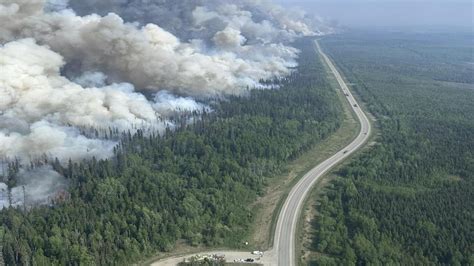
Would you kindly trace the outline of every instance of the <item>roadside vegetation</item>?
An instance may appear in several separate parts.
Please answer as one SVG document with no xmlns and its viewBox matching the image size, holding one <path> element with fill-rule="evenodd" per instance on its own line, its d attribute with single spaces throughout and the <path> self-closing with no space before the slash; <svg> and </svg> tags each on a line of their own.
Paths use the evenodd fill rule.
<svg viewBox="0 0 474 266">
<path fill-rule="evenodd" d="M 342 117 L 342 108 L 337 95 L 324 75 L 314 74 L 324 72 L 323 67 L 316 57 L 312 41 L 308 39 L 296 44 L 301 50 L 299 66 L 293 74 L 284 80 L 272 81 L 272 85 L 278 84 L 279 88 L 271 90 L 250 90 L 245 97 L 231 97 L 209 103 L 214 111 L 202 114 L 198 117 L 194 114 L 176 118 L 177 128 L 161 135 L 110 131 L 108 137 L 121 137 L 121 144 L 115 148 L 115 156 L 107 160 L 90 160 L 62 166 L 56 161 L 48 162 L 69 180 L 70 188 L 67 198 L 47 207 L 38 207 L 27 210 L 16 208 L 2 209 L 0 217 L 5 233 L 3 237 L 3 258 L 6 265 L 105 265 L 128 264 L 162 252 L 174 251 L 177 241 L 184 241 L 191 246 L 226 247 L 241 248 L 255 218 L 251 206 L 258 196 L 262 196 L 272 177 L 283 173 L 288 163 L 340 128 Z M 11 164 L 8 179 L 13 181 L 19 165 Z"/>
<path fill-rule="evenodd" d="M 276 176 L 269 180 L 268 186 L 266 186 L 264 195 L 260 197 L 256 200 L 254 209 L 256 221 L 252 224 L 249 239 L 254 249 L 265 250 L 269 249 L 273 244 L 276 223 L 279 215 L 281 207 L 286 199 L 287 195 L 293 186 L 309 171 L 317 165 L 331 156 L 349 144 L 358 135 L 360 126 L 357 121 L 345 96 L 331 71 L 325 67 L 325 71 L 318 69 L 317 75 L 326 75 L 328 81 L 331 86 L 336 92 L 342 107 L 342 118 L 341 123 L 338 129 L 328 137 L 318 143 L 287 164 L 282 174 Z M 323 60 L 316 53 L 314 60 Z"/>
<path fill-rule="evenodd" d="M 317 198 L 316 220 L 312 221 L 313 231 L 309 265 L 342 265 L 389 264 L 416 265 L 439 264 L 474 265 L 474 162 L 474 121 L 473 34 L 438 34 L 368 33 L 358 32 L 328 38 L 321 41 L 324 49 L 333 59 L 376 118 L 380 133 L 376 144 L 339 170 L 337 176 Z"/>
</svg>

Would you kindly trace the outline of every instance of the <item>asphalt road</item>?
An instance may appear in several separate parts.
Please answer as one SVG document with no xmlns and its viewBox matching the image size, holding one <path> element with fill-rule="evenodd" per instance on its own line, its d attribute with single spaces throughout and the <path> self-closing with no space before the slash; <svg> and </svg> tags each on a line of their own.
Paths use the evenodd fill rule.
<svg viewBox="0 0 474 266">
<path fill-rule="evenodd" d="M 371 133 L 371 126 L 369 120 L 349 90 L 346 84 L 338 71 L 330 60 L 322 50 L 316 40 L 316 47 L 334 75 L 338 82 L 343 93 L 347 95 L 347 99 L 355 113 L 361 125 L 359 134 L 350 144 L 308 172 L 291 190 L 280 212 L 276 227 L 273 248 L 265 252 L 264 257 L 258 262 L 265 265 L 271 265 L 290 266 L 297 265 L 295 254 L 295 244 L 296 230 L 305 198 L 317 181 L 334 167 L 363 146 L 367 141 Z M 250 252 L 234 251 L 212 251 L 205 252 L 202 254 L 211 254 L 215 253 L 224 254 L 229 262 L 235 259 L 243 259 L 251 257 Z M 193 255 L 190 254 L 163 259 L 152 263 L 153 266 L 163 266 L 174 265 Z"/>
<path fill-rule="evenodd" d="M 338 71 L 331 61 L 322 50 L 318 42 L 316 40 L 316 46 L 319 52 L 339 83 L 341 89 L 345 95 L 356 115 L 361 125 L 359 134 L 350 144 L 308 172 L 291 190 L 281 210 L 277 223 L 275 234 L 273 250 L 276 256 L 277 265 L 286 266 L 290 266 L 297 265 L 295 254 L 295 246 L 296 230 L 303 204 L 306 197 L 311 190 L 313 185 L 323 176 L 335 166 L 344 160 L 353 153 L 364 145 L 367 141 L 371 133 L 371 126 L 369 120 L 351 93 L 343 79 Z"/>
</svg>

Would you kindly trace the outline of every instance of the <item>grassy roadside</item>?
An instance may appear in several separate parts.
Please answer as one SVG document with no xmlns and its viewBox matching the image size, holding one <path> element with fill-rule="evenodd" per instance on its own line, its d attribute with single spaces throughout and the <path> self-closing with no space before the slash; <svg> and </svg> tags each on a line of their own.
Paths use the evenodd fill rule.
<svg viewBox="0 0 474 266">
<path fill-rule="evenodd" d="M 308 265 L 308 262 L 314 254 L 309 251 L 311 247 L 313 230 L 312 223 L 318 216 L 317 210 L 318 200 L 325 195 L 327 186 L 330 185 L 331 181 L 337 179 L 338 177 L 335 173 L 345 165 L 349 163 L 351 159 L 366 151 L 369 147 L 375 143 L 375 139 L 379 134 L 379 130 L 376 124 L 374 123 L 375 119 L 372 114 L 367 112 L 368 109 L 365 102 L 360 97 L 357 92 L 351 89 L 351 83 L 346 78 L 338 66 L 336 62 L 330 58 L 346 83 L 359 104 L 366 112 L 366 114 L 372 123 L 372 132 L 367 144 L 364 147 L 353 154 L 347 159 L 332 170 L 316 184 L 308 196 L 305 200 L 297 228 L 296 256 L 298 257 L 298 265 Z M 356 122 L 356 118 L 348 102 L 343 98 L 346 119 L 350 119 L 357 123 L 357 129 L 354 138 L 359 131 L 360 125 Z M 334 78 L 331 79 L 333 85 L 338 87 L 339 86 Z M 338 94 L 340 97 L 344 97 L 340 91 L 338 89 Z M 327 72 L 329 71 L 327 65 L 325 64 Z"/>
<path fill-rule="evenodd" d="M 275 229 L 277 219 L 281 208 L 287 195 L 291 189 L 299 180 L 302 176 L 315 166 L 326 159 L 351 142 L 357 136 L 360 126 L 356 119 L 356 117 L 346 100 L 345 96 L 339 88 L 339 85 L 327 66 L 325 66 L 327 77 L 333 87 L 337 92 L 338 97 L 343 104 L 344 118 L 339 129 L 333 134 L 325 140 L 317 144 L 307 152 L 289 164 L 287 174 L 273 178 L 267 189 L 265 196 L 259 199 L 254 208 L 254 212 L 256 215 L 256 221 L 251 231 L 250 239 L 255 248 L 265 250 L 272 246 L 273 242 L 273 233 Z M 322 58 L 317 58 L 317 60 L 322 60 Z"/>
<path fill-rule="evenodd" d="M 317 208 L 319 199 L 324 196 L 327 191 L 328 186 L 331 186 L 331 181 L 341 177 L 336 174 L 339 169 L 350 163 L 351 159 L 368 150 L 371 145 L 375 144 L 375 139 L 378 133 L 378 128 L 372 128 L 373 132 L 368 142 L 368 144 L 358 151 L 353 154 L 347 159 L 332 170 L 317 183 L 311 191 L 305 200 L 297 228 L 296 258 L 297 256 L 299 258 L 298 265 L 308 265 L 309 262 L 314 254 L 310 250 L 314 231 L 313 228 L 313 221 L 318 218 Z"/>
<path fill-rule="evenodd" d="M 336 91 L 339 99 L 343 104 L 344 118 L 339 129 L 327 138 L 313 147 L 296 159 L 288 164 L 285 173 L 270 179 L 263 197 L 258 198 L 252 207 L 252 211 L 255 216 L 255 221 L 249 231 L 248 239 L 249 245 L 244 249 L 266 250 L 270 248 L 273 244 L 274 231 L 280 210 L 291 188 L 310 170 L 318 164 L 334 154 L 352 141 L 357 136 L 360 127 L 355 115 L 352 111 L 334 76 L 330 71 L 328 67 L 324 64 L 325 68 L 325 74 L 331 85 Z M 174 252 L 158 255 L 139 264 L 141 265 L 148 265 L 153 262 L 164 257 L 176 256 L 201 252 L 208 250 L 210 248 L 205 246 L 191 247 L 184 243 L 177 243 Z M 213 250 L 226 250 L 226 246 Z M 314 60 L 323 60 L 319 57 Z"/>
</svg>

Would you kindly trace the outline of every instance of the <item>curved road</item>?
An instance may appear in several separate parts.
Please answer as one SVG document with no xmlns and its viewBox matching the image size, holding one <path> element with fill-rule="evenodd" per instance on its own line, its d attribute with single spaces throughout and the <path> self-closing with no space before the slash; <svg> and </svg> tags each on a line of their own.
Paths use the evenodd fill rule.
<svg viewBox="0 0 474 266">
<path fill-rule="evenodd" d="M 265 252 L 265 256 L 259 262 L 265 265 L 271 265 L 292 266 L 296 265 L 295 248 L 295 241 L 297 224 L 300 218 L 300 212 L 307 194 L 311 191 L 312 187 L 319 179 L 330 171 L 335 166 L 340 163 L 353 153 L 362 147 L 367 141 L 371 133 L 371 125 L 367 117 L 354 98 L 340 74 L 331 61 L 321 49 L 318 42 L 315 41 L 317 49 L 337 80 L 350 105 L 354 111 L 361 125 L 360 131 L 357 137 L 347 146 L 305 174 L 300 180 L 291 190 L 283 206 L 279 215 L 276 227 L 273 248 Z M 222 253 L 226 255 L 226 259 L 243 258 L 251 257 L 248 252 L 217 251 L 211 252 L 209 251 L 202 254 Z M 153 266 L 164 265 L 164 266 L 175 265 L 191 255 L 169 258 L 152 263 Z"/>
<path fill-rule="evenodd" d="M 307 195 L 311 190 L 314 184 L 331 169 L 364 145 L 367 141 L 371 133 L 371 126 L 369 120 L 351 93 L 340 74 L 326 54 L 322 51 L 318 41 L 315 41 L 318 51 L 335 76 L 342 92 L 348 96 L 346 97 L 360 122 L 361 126 L 358 136 L 347 146 L 308 172 L 291 190 L 283 206 L 279 216 L 276 228 L 273 249 L 277 257 L 277 265 L 286 266 L 291 266 L 296 265 L 295 248 L 295 244 L 296 230 L 299 219 L 302 206 Z"/>
</svg>

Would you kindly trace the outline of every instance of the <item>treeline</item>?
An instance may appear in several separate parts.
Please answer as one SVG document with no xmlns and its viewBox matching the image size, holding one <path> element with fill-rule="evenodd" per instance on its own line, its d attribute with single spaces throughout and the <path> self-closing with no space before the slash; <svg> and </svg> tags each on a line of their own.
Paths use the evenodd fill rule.
<svg viewBox="0 0 474 266">
<path fill-rule="evenodd" d="M 174 130 L 168 130 L 163 134 L 125 133 L 111 158 L 107 160 L 93 159 L 81 162 L 71 162 L 65 166 L 53 162 L 54 169 L 64 175 L 70 182 L 69 199 L 49 206 L 34 208 L 27 212 L 14 208 L 3 209 L 0 213 L 0 217 L 5 233 L 3 239 L 3 257 L 6 265 L 105 265 L 128 264 L 161 251 L 173 251 L 177 240 L 184 240 L 191 245 L 224 246 L 234 247 L 242 245 L 254 216 L 249 206 L 263 190 L 268 179 L 284 170 L 285 164 L 337 129 L 341 120 L 341 108 L 336 94 L 326 80 L 322 66 L 316 57 L 312 41 L 308 39 L 297 43 L 301 51 L 298 69 L 288 78 L 278 81 L 278 89 L 249 91 L 248 95 L 241 97 L 236 96 L 211 103 L 213 112 L 205 112 L 192 123 L 182 123 Z"/>
<path fill-rule="evenodd" d="M 338 173 L 341 177 L 332 183 L 319 204 L 312 249 L 319 254 L 311 263 L 317 265 L 356 265 L 376 264 L 428 265 L 433 264 L 474 265 L 474 104 L 474 85 L 470 82 L 470 89 L 459 83 L 456 88 L 434 79 L 437 68 L 443 69 L 445 76 L 455 76 L 451 65 L 444 65 L 438 62 L 437 42 L 431 35 L 421 40 L 405 39 L 401 44 L 411 49 L 401 49 L 390 40 L 402 37 L 390 35 L 375 37 L 361 34 L 331 38 L 323 41 L 324 47 L 335 60 L 357 92 L 367 104 L 370 111 L 376 116 L 381 136 L 376 139 L 377 143 Z M 425 70 L 408 73 L 403 64 L 392 63 L 405 61 Z M 458 39 L 459 43 L 450 47 L 454 56 L 464 51 L 458 48 L 464 43 Z M 431 65 L 437 66 L 430 74 Z M 428 56 L 419 58 L 418 53 Z M 428 60 L 431 52 L 433 60 Z"/>
</svg>

